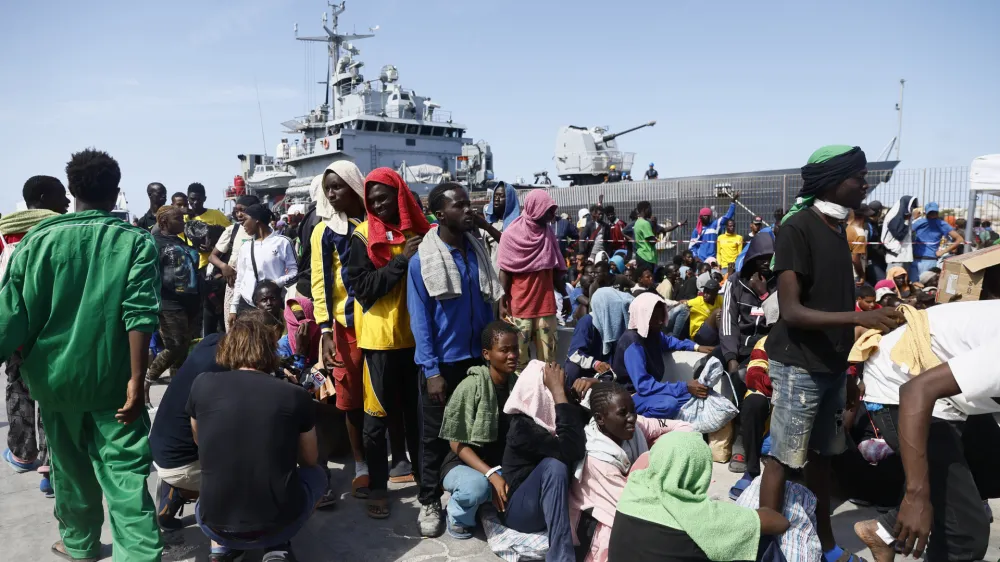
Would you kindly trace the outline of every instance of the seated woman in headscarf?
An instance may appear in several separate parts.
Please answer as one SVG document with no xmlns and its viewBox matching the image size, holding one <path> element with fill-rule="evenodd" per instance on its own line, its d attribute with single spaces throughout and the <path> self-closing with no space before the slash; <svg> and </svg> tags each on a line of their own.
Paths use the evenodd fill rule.
<svg viewBox="0 0 1000 562">
<path fill-rule="evenodd" d="M 887 274 L 887 280 L 892 280 L 894 284 L 897 295 L 901 299 L 905 300 L 915 296 L 916 290 L 911 285 L 906 269 L 899 266 L 895 266 L 888 269 Z"/>
<path fill-rule="evenodd" d="M 545 364 L 534 359 L 520 374 L 502 411 L 511 416 L 502 463 L 502 474 L 508 486 L 504 523 L 514 530 L 526 533 L 546 531 L 549 544 L 546 560 L 553 562 L 575 562 L 575 556 L 568 515 L 569 468 L 585 457 L 585 443 L 583 414 L 579 406 L 568 401 L 563 368 L 554 363 Z"/>
<path fill-rule="evenodd" d="M 301 296 L 287 299 L 283 315 L 286 326 L 286 334 L 282 336 L 278 343 L 278 354 L 280 358 L 292 358 L 295 363 L 295 367 L 300 370 L 318 362 L 321 331 L 314 318 L 314 304 L 308 299 Z"/>
<path fill-rule="evenodd" d="M 701 347 L 689 340 L 679 340 L 661 331 L 666 318 L 666 306 L 663 300 L 653 293 L 645 293 L 636 298 L 630 306 L 628 328 L 618 343 L 611 366 L 622 384 L 630 384 L 635 390 L 634 400 L 638 414 L 651 418 L 675 419 L 681 407 L 693 397 L 706 398 L 709 389 L 696 380 L 682 382 L 662 382 L 665 372 L 663 353 L 675 351 L 702 351 Z"/>
<path fill-rule="evenodd" d="M 570 515 L 571 527 L 576 534 L 575 543 L 580 545 L 578 549 L 586 553 L 585 562 L 608 562 L 608 548 L 617 504 L 626 483 L 630 468 L 640 455 L 648 451 L 649 444 L 662 435 L 671 431 L 693 431 L 687 422 L 658 420 L 638 416 L 631 396 L 626 388 L 613 382 L 600 382 L 590 388 L 589 403 L 593 417 L 585 428 L 587 455 L 575 468 L 573 481 L 570 490 Z"/>
<path fill-rule="evenodd" d="M 770 536 L 781 534 L 789 528 L 789 521 L 781 514 L 769 508 L 750 509 L 728 503 L 709 499 L 708 492 L 712 476 L 712 452 L 699 433 L 676 431 L 661 437 L 648 453 L 648 467 L 640 468 L 643 459 L 636 463 L 619 500 L 609 546 L 610 560 L 631 562 L 746 561 L 758 560 L 764 545 L 771 543 Z"/>
<path fill-rule="evenodd" d="M 575 327 L 565 364 L 567 384 L 571 385 L 579 378 L 591 378 L 607 372 L 611 370 L 610 362 L 614 355 L 615 346 L 628 324 L 628 308 L 633 300 L 631 295 L 609 288 L 601 288 L 596 291 L 590 302 L 590 313 L 580 318 Z"/>
</svg>

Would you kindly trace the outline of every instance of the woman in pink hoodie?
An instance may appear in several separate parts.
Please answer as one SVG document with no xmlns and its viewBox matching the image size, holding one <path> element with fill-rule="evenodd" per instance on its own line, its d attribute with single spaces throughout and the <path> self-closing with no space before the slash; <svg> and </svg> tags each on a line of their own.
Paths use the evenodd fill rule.
<svg viewBox="0 0 1000 562">
<path fill-rule="evenodd" d="M 570 522 L 575 544 L 582 544 L 587 550 L 586 562 L 606 562 L 608 558 L 608 547 L 619 497 L 624 489 L 630 470 L 638 457 L 647 451 L 656 438 L 671 431 L 692 431 L 692 427 L 685 422 L 647 418 L 637 415 L 634 403 L 626 388 L 612 382 L 600 382 L 591 387 L 589 401 L 593 417 L 585 429 L 587 455 L 576 467 L 570 490 Z M 587 535 L 593 534 L 587 547 L 588 536 L 577 536 L 582 518 Z"/>
</svg>

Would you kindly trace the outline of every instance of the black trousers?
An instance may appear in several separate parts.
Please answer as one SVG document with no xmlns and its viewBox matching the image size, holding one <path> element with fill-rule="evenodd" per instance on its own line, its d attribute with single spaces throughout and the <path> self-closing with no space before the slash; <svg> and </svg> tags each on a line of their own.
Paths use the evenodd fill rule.
<svg viewBox="0 0 1000 562">
<path fill-rule="evenodd" d="M 420 438 L 419 411 L 418 368 L 414 362 L 414 347 L 395 350 L 363 350 L 364 409 L 363 440 L 370 479 L 370 491 L 383 491 L 387 489 L 389 468 L 386 433 L 390 417 L 401 418 L 403 423 L 407 449 L 417 480 L 420 476 L 419 466 Z"/>
<path fill-rule="evenodd" d="M 973 422 L 954 422 L 933 418 L 929 430 L 927 449 L 931 503 L 933 510 L 933 520 L 930 539 L 926 553 L 928 562 L 981 560 L 986 555 L 990 532 L 990 525 L 973 473 L 967 460 L 963 437 L 976 440 L 976 447 L 983 449 L 996 449 L 995 444 L 1000 442 L 1000 429 L 990 416 L 986 416 L 991 423 L 992 428 L 982 420 L 969 418 Z M 876 412 L 871 412 L 872 420 L 889 446 L 898 454 L 899 450 L 898 421 L 898 407 L 889 405 Z M 898 513 L 898 507 L 880 516 L 877 521 L 892 533 Z M 995 479 L 996 461 L 996 457 L 992 466 Z M 974 435 L 962 436 L 969 429 Z"/>
<path fill-rule="evenodd" d="M 427 380 L 422 374 L 419 378 L 421 415 L 421 448 L 419 458 L 419 491 L 418 500 L 423 505 L 439 502 L 443 493 L 440 471 L 442 464 L 450 449 L 449 442 L 439 438 L 445 407 L 431 401 L 427 393 Z M 460 382 L 466 377 L 469 368 L 484 363 L 479 359 L 469 359 L 457 363 L 447 364 L 440 364 L 440 374 L 446 381 L 448 399 Z"/>
<path fill-rule="evenodd" d="M 753 477 L 759 476 L 761 472 L 761 450 L 766 422 L 770 412 L 770 399 L 762 394 L 754 393 L 747 396 L 743 401 L 740 407 L 739 423 L 745 453 L 747 472 Z"/>
</svg>

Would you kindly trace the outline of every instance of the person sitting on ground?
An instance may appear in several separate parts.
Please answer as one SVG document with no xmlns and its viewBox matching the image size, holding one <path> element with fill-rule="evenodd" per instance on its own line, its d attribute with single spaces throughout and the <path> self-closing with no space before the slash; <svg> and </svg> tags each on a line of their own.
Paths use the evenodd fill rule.
<svg viewBox="0 0 1000 562">
<path fill-rule="evenodd" d="M 527 533 L 546 531 L 549 545 L 546 561 L 555 562 L 575 562 L 575 556 L 568 514 L 569 467 L 582 460 L 586 454 L 583 414 L 579 406 L 568 401 L 563 367 L 554 363 L 543 364 L 535 359 L 521 373 L 502 411 L 511 417 L 502 463 L 502 475 L 507 485 L 507 502 L 504 518 L 505 525 L 517 531 Z"/>
<path fill-rule="evenodd" d="M 677 265 L 671 264 L 663 268 L 663 278 L 660 283 L 656 286 L 656 291 L 660 296 L 666 300 L 673 300 L 673 295 L 678 292 L 678 286 L 680 282 L 680 277 Z"/>
<path fill-rule="evenodd" d="M 212 542 L 211 562 L 237 560 L 244 550 L 266 549 L 265 561 L 293 560 L 290 541 L 304 526 L 327 488 L 328 479 L 317 461 L 318 447 L 315 425 L 315 410 L 310 395 L 300 388 L 274 377 L 280 363 L 276 352 L 276 330 L 248 314 L 233 323 L 230 330 L 219 342 L 216 361 L 226 372 L 202 373 L 194 380 L 186 407 L 202 467 L 200 496 L 195 510 L 199 526 Z"/>
<path fill-rule="evenodd" d="M 450 451 L 445 457 L 441 467 L 442 486 L 451 494 L 447 507 L 447 533 L 458 540 L 471 538 L 476 525 L 478 507 L 491 499 L 500 514 L 505 511 L 508 499 L 508 484 L 500 470 L 510 424 L 510 415 L 504 412 L 504 408 L 517 379 L 515 372 L 518 364 L 519 346 L 517 329 L 505 321 L 492 321 L 482 332 L 482 356 L 489 366 L 473 366 L 468 369 L 468 376 L 457 385 L 445 409 L 439 437 L 450 442 Z"/>
<path fill-rule="evenodd" d="M 254 238 L 243 244 L 240 249 L 236 267 L 239 284 L 235 285 L 229 311 L 231 321 L 240 311 L 254 308 L 251 299 L 256 285 L 262 280 L 274 280 L 279 287 L 284 287 L 297 278 L 298 269 L 294 250 L 289 239 L 273 231 L 269 224 L 274 215 L 265 205 L 255 204 L 246 209 L 243 229 Z"/>
<path fill-rule="evenodd" d="M 689 336 L 696 343 L 703 346 L 714 346 L 719 344 L 719 335 L 718 326 L 721 315 L 722 303 L 723 299 L 719 298 L 720 286 L 718 281 L 712 278 L 705 283 L 701 295 L 687 301 L 687 305 L 690 310 L 690 317 Z"/>
<path fill-rule="evenodd" d="M 894 284 L 896 292 L 900 299 L 905 301 L 915 297 L 916 289 L 911 284 L 909 280 L 909 275 L 903 267 L 893 266 L 887 272 L 886 280 L 892 280 Z"/>
<path fill-rule="evenodd" d="M 630 278 L 635 284 L 631 289 L 631 293 L 636 296 L 645 292 L 649 292 L 657 294 L 654 275 L 652 270 L 647 264 L 634 269 L 631 273 Z"/>
<path fill-rule="evenodd" d="M 609 288 L 600 288 L 591 299 L 591 312 L 580 318 L 575 327 L 568 351 L 568 357 L 565 364 L 567 383 L 571 385 L 579 378 L 590 378 L 601 375 L 611 370 L 610 360 L 614 357 L 615 347 L 628 325 L 628 307 L 634 299 L 631 295 Z"/>
<path fill-rule="evenodd" d="M 620 291 L 630 291 L 634 284 L 632 280 L 626 275 L 615 274 L 610 271 L 610 262 L 598 262 L 594 264 L 594 279 L 589 288 L 589 295 L 591 299 L 595 292 L 601 288 L 610 287 Z"/>
<path fill-rule="evenodd" d="M 693 431 L 687 422 L 652 419 L 637 415 L 635 405 L 630 394 L 626 388 L 612 381 L 598 383 L 590 387 L 589 402 L 593 417 L 585 428 L 587 456 L 574 467 L 574 479 L 571 484 L 569 510 L 571 527 L 574 531 L 581 550 L 586 553 L 584 562 L 607 562 L 609 543 L 619 497 L 625 488 L 630 468 L 640 455 L 648 451 L 649 444 L 670 431 Z"/>
<path fill-rule="evenodd" d="M 942 304 L 924 311 L 904 310 L 908 322 L 877 340 L 877 349 L 864 360 L 865 401 L 874 425 L 890 449 L 901 456 L 905 475 L 905 495 L 898 507 L 872 520 L 856 523 L 855 532 L 871 550 L 876 562 L 892 561 L 897 550 L 918 559 L 925 553 L 930 562 L 980 560 L 985 556 L 990 540 L 990 518 L 985 499 L 1000 497 L 1000 484 L 995 475 L 1000 456 L 995 445 L 1000 439 L 1000 429 L 993 417 L 1000 411 L 1000 366 L 995 358 L 996 335 L 975 318 L 994 325 L 1000 313 L 1000 276 L 995 268 L 989 268 L 983 281 L 983 301 Z M 876 411 L 870 404 L 881 405 Z"/>
<path fill-rule="evenodd" d="M 199 292 L 198 269 L 199 253 L 178 236 L 184 229 L 184 213 L 174 206 L 162 206 L 156 213 L 158 232 L 154 237 L 159 255 L 161 308 L 159 315 L 159 334 L 165 348 L 151 362 L 146 374 L 146 393 L 151 384 L 155 383 L 166 370 L 180 368 L 188 353 L 191 340 L 198 331 L 197 320 L 201 302 Z"/>
<path fill-rule="evenodd" d="M 877 301 L 877 294 L 875 288 L 869 285 L 865 284 L 859 287 L 856 302 L 855 310 L 859 312 L 872 310 L 881 308 Z"/>
<path fill-rule="evenodd" d="M 585 255 L 581 253 L 577 253 L 574 257 L 572 266 L 568 269 L 567 276 L 567 282 L 576 287 L 578 286 L 588 264 L 588 261 Z"/>
<path fill-rule="evenodd" d="M 554 233 L 548 226 L 556 217 L 557 204 L 544 190 L 535 189 L 526 196 L 523 214 L 511 224 L 500 241 L 497 260 L 504 292 L 500 307 L 500 318 L 510 317 L 521 332 L 521 362 L 524 366 L 529 359 L 529 343 L 533 342 L 538 359 L 545 361 L 553 361 L 556 353 L 556 333 L 558 326 L 555 294 L 559 294 L 564 309 L 570 309 L 565 287 L 566 264 L 561 256 Z"/>
<path fill-rule="evenodd" d="M 773 237 L 765 235 L 752 238 L 740 268 L 736 270 L 737 275 L 729 277 L 722 302 L 722 317 L 720 323 L 720 344 L 726 370 L 731 374 L 737 373 L 740 367 L 748 361 L 757 341 L 766 336 L 769 330 L 762 308 L 764 302 L 776 288 L 777 280 L 770 268 L 770 264 L 774 251 Z"/>
<path fill-rule="evenodd" d="M 283 312 L 283 319 L 286 328 L 285 333 L 278 342 L 278 353 L 280 358 L 292 358 L 296 369 L 301 371 L 317 363 L 319 359 L 321 335 L 321 330 L 314 318 L 314 306 L 311 300 L 303 297 L 287 298 Z"/>
<path fill-rule="evenodd" d="M 761 472 L 762 445 L 767 429 L 771 408 L 772 386 L 769 376 L 769 368 L 767 354 L 764 348 L 767 337 L 765 334 L 753 347 L 747 367 L 745 384 L 747 389 L 740 404 L 739 423 L 740 435 L 745 453 L 740 455 L 734 454 L 731 460 L 729 468 L 731 472 L 744 473 L 742 477 L 730 491 L 730 498 L 735 500 Z"/>
<path fill-rule="evenodd" d="M 790 523 L 781 513 L 765 507 L 754 510 L 709 498 L 708 493 L 712 477 L 712 452 L 699 433 L 676 431 L 659 438 L 646 456 L 634 466 L 619 500 L 609 544 L 609 559 L 633 562 L 742 561 L 756 560 L 768 543 L 767 536 L 779 535 L 788 529 Z M 643 460 L 648 460 L 648 466 L 640 467 Z"/>
<path fill-rule="evenodd" d="M 706 398 L 709 389 L 696 380 L 684 382 L 661 382 L 665 373 L 663 353 L 675 351 L 696 351 L 710 353 L 713 348 L 697 345 L 689 340 L 679 340 L 661 331 L 666 315 L 665 303 L 657 295 L 646 293 L 636 298 L 630 306 L 628 329 L 618 342 L 611 366 L 622 384 L 629 384 L 636 390 L 635 401 L 638 413 L 647 417 L 661 419 L 675 419 L 681 407 L 693 397 Z"/>
<path fill-rule="evenodd" d="M 877 304 L 883 308 L 893 308 L 901 302 L 898 296 L 895 284 L 891 279 L 885 279 L 876 283 L 875 288 L 875 299 Z"/>
</svg>

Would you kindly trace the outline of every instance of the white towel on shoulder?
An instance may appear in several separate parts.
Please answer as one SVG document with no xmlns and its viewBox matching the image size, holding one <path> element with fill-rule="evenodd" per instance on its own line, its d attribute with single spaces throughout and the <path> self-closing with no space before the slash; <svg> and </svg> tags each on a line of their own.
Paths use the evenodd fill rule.
<svg viewBox="0 0 1000 562">
<path fill-rule="evenodd" d="M 421 274 L 429 296 L 441 300 L 457 298 L 462 294 L 462 282 L 457 266 L 448 247 L 437 234 L 437 228 L 432 228 L 424 236 L 418 248 Z M 503 295 L 503 290 L 489 255 L 482 243 L 469 233 L 464 234 L 477 258 L 480 289 L 484 299 L 490 302 L 497 302 Z"/>
</svg>

